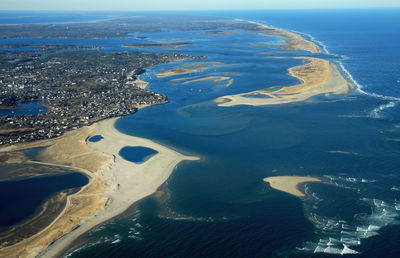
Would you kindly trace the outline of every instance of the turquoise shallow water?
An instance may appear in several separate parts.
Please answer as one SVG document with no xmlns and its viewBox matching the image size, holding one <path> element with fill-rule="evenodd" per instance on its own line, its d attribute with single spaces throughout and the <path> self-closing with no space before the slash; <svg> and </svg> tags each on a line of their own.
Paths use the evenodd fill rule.
<svg viewBox="0 0 400 258">
<path fill-rule="evenodd" d="M 192 31 L 173 31 L 132 36 L 145 36 L 152 40 L 185 38 L 193 44 L 174 51 L 194 55 L 207 55 L 207 61 L 221 62 L 220 66 L 199 73 L 166 78 L 156 78 L 155 73 L 172 68 L 179 64 L 169 64 L 149 69 L 141 78 L 151 81 L 150 89 L 168 95 L 169 104 L 146 108 L 131 116 L 118 120 L 116 126 L 121 132 L 151 139 L 185 153 L 200 156 L 202 161 L 180 163 L 162 189 L 165 194 L 161 197 L 149 197 L 139 202 L 131 212 L 97 227 L 80 239 L 80 244 L 67 252 L 70 257 L 122 257 L 131 256 L 150 257 L 171 256 L 210 257 L 295 256 L 355 254 L 363 257 L 392 256 L 398 253 L 400 196 L 399 159 L 400 126 L 399 107 L 399 52 L 394 42 L 398 42 L 399 10 L 384 10 L 287 11 L 267 11 L 210 13 L 215 15 L 253 20 L 304 33 L 305 37 L 316 41 L 324 49 L 324 53 L 315 55 L 324 57 L 336 63 L 356 87 L 352 94 L 337 96 L 317 96 L 308 102 L 262 107 L 241 106 L 226 108 L 217 106 L 212 100 L 220 96 L 245 92 L 277 85 L 294 85 L 299 81 L 287 75 L 287 68 L 302 64 L 301 60 L 272 58 L 272 56 L 286 56 L 311 55 L 275 48 L 279 38 L 243 32 L 227 35 L 207 35 Z M 303 186 L 308 198 L 302 199 L 271 189 L 261 180 L 265 177 L 279 175 L 315 176 L 322 179 L 323 183 L 311 183 Z M 233 77 L 234 83 L 227 88 L 223 82 L 216 83 L 209 81 L 186 84 L 170 80 L 195 75 L 212 76 L 217 75 Z M 121 50 L 120 44 L 130 39 L 83 40 L 81 44 L 105 44 L 106 51 Z M 262 52 L 274 52 L 271 56 Z"/>
</svg>

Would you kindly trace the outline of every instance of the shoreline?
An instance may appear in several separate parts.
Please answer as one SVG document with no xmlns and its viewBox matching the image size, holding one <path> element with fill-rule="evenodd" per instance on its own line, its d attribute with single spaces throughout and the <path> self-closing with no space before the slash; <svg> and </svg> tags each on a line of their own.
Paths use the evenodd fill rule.
<svg viewBox="0 0 400 258">
<path fill-rule="evenodd" d="M 0 249 L 0 256 L 8 257 L 15 256 L 32 257 L 41 256 L 52 257 L 62 255 L 79 236 L 87 232 L 96 226 L 122 213 L 134 203 L 152 194 L 167 180 L 174 169 L 181 162 L 187 160 L 199 160 L 199 157 L 186 156 L 164 146 L 147 139 L 128 135 L 119 132 L 114 126 L 118 118 L 113 118 L 98 122 L 88 127 L 83 127 L 68 133 L 61 137 L 45 143 L 52 146 L 46 148 L 47 155 L 64 166 L 75 169 L 89 177 L 89 183 L 83 187 L 75 194 L 68 196 L 67 203 L 62 212 L 45 228 L 36 234 L 16 244 Z M 159 152 L 145 162 L 140 164 L 129 162 L 118 155 L 119 150 L 126 146 L 141 146 L 151 148 Z M 97 142 L 86 142 L 87 137 L 100 134 L 105 138 Z"/>
<path fill-rule="evenodd" d="M 147 139 L 128 135 L 119 132 L 114 125 L 117 119 L 110 119 L 98 123 L 95 133 L 103 136 L 105 138 L 97 142 L 87 144 L 95 151 L 103 153 L 107 155 L 113 155 L 114 160 L 108 170 L 112 175 L 107 181 L 109 191 L 105 193 L 109 201 L 104 209 L 99 212 L 96 216 L 90 218 L 78 228 L 58 240 L 43 252 L 39 256 L 58 256 L 68 249 L 76 239 L 96 226 L 121 214 L 136 202 L 156 192 L 159 187 L 168 179 L 177 165 L 182 161 L 199 160 L 199 157 L 190 156 L 186 156 L 166 147 Z M 153 149 L 159 152 L 143 163 L 136 164 L 123 159 L 118 153 L 121 148 L 127 146 L 141 146 Z M 149 171 L 154 172 L 149 175 Z"/>
<path fill-rule="evenodd" d="M 336 94 L 334 95 L 347 94 L 354 88 L 353 84 L 344 77 L 336 65 L 324 59 L 309 57 L 299 57 L 295 59 L 302 59 L 308 63 L 290 68 L 289 69 L 287 74 L 300 80 L 300 83 L 292 86 L 286 86 L 279 89 L 275 86 L 263 89 L 232 95 L 228 95 L 220 97 L 214 100 L 220 107 L 230 107 L 240 105 L 260 106 L 284 104 L 306 101 L 312 97 L 325 94 L 325 95 Z"/>
<path fill-rule="evenodd" d="M 289 50 L 302 50 L 307 51 L 313 53 L 321 53 L 321 50 L 319 46 L 313 42 L 308 40 L 304 38 L 300 35 L 290 31 L 284 29 L 278 28 L 271 26 L 255 21 L 246 21 L 249 23 L 257 25 L 261 29 L 260 33 L 267 35 L 273 35 L 283 37 L 283 39 L 286 43 L 286 45 L 279 45 L 279 48 Z M 243 21 L 242 19 L 236 19 L 239 21 Z"/>
<path fill-rule="evenodd" d="M 171 77 L 171 76 L 188 74 L 192 73 L 196 73 L 214 68 L 220 67 L 223 63 L 212 61 L 199 61 L 201 62 L 196 62 L 181 64 L 174 67 L 173 69 L 162 71 L 156 74 L 156 77 L 159 78 Z"/>
<path fill-rule="evenodd" d="M 301 191 L 299 190 L 299 186 L 306 183 L 311 182 L 322 182 L 320 179 L 313 177 L 288 176 L 274 176 L 272 177 L 268 177 L 263 179 L 263 181 L 269 183 L 271 188 L 280 191 L 299 197 L 305 197 L 305 194 Z"/>
</svg>

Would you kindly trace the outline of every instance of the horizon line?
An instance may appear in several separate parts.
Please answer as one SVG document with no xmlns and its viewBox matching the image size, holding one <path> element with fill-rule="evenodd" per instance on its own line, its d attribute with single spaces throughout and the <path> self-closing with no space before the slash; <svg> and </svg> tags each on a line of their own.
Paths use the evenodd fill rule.
<svg viewBox="0 0 400 258">
<path fill-rule="evenodd" d="M 80 10 L 76 9 L 62 9 L 58 10 L 54 9 L 42 9 L 38 10 L 20 9 L 0 9 L 1 12 L 61 12 L 178 12 L 191 11 L 195 12 L 214 11 L 273 11 L 273 10 L 277 11 L 281 11 L 308 10 L 353 10 L 364 9 L 362 10 L 371 9 L 400 9 L 400 5 L 398 6 L 388 6 L 366 7 L 332 7 L 322 8 L 318 7 L 314 8 L 280 8 L 258 9 L 204 9 L 200 10 L 192 9 L 172 9 L 168 10 L 154 9 L 126 10 L 95 9 L 95 10 L 84 9 Z"/>
</svg>

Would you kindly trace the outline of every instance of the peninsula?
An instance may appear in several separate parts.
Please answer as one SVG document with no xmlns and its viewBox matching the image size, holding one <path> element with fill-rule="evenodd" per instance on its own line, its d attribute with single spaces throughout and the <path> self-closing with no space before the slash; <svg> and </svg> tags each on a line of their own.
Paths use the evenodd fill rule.
<svg viewBox="0 0 400 258">
<path fill-rule="evenodd" d="M 292 86 L 288 86 L 280 87 L 276 86 L 265 89 L 256 90 L 251 92 L 244 93 L 233 95 L 228 95 L 220 97 L 215 100 L 219 106 L 229 107 L 239 105 L 249 105 L 253 106 L 274 105 L 305 101 L 312 97 L 323 94 L 327 95 L 332 94 L 348 94 L 354 86 L 347 80 L 346 80 L 338 69 L 337 66 L 324 59 L 308 57 L 297 57 L 306 61 L 306 64 L 290 68 L 289 71 L 289 75 L 298 78 L 302 83 Z"/>
</svg>

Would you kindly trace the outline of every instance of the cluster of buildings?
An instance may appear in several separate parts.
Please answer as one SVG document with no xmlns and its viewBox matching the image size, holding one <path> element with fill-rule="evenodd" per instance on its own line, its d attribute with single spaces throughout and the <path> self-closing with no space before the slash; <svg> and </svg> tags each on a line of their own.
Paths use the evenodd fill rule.
<svg viewBox="0 0 400 258">
<path fill-rule="evenodd" d="M 130 115 L 136 112 L 138 106 L 160 104 L 168 102 L 166 96 L 135 86 L 135 79 L 147 68 L 164 63 L 192 58 L 186 55 L 168 53 L 164 54 L 146 54 L 134 52 L 107 53 L 96 51 L 73 51 L 61 52 L 49 55 L 41 55 L 33 54 L 29 57 L 29 51 L 16 51 L 11 59 L 8 52 L 0 52 L 0 83 L 0 107 L 5 108 L 16 108 L 15 103 L 23 103 L 35 101 L 43 101 L 48 112 L 44 114 L 34 114 L 13 116 L 9 115 L 0 117 L 0 145 L 5 145 L 51 138 L 62 135 L 66 131 L 78 128 L 107 118 Z"/>
</svg>

